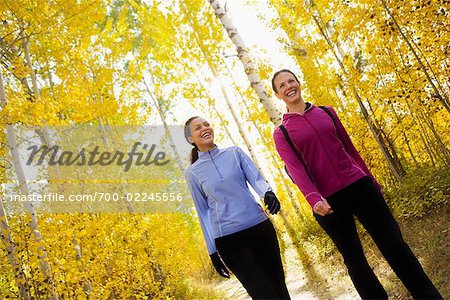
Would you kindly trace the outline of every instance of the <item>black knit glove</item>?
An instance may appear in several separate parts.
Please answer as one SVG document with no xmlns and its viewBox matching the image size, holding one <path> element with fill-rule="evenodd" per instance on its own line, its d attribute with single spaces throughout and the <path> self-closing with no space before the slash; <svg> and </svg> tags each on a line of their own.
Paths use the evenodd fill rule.
<svg viewBox="0 0 450 300">
<path fill-rule="evenodd" d="M 214 253 L 210 255 L 211 260 L 214 267 L 220 276 L 227 278 L 230 278 L 230 275 L 228 270 L 223 262 L 219 256 L 218 252 L 214 252 Z"/>
<path fill-rule="evenodd" d="M 264 198 L 264 202 L 267 208 L 271 214 L 275 214 L 278 213 L 281 207 L 280 203 L 275 194 L 271 191 L 267 191 L 265 194 Z"/>
</svg>

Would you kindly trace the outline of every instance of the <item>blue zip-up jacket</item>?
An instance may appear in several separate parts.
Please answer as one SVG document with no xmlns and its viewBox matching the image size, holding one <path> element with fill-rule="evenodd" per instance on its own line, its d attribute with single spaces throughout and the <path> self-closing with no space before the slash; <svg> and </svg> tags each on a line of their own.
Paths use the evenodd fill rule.
<svg viewBox="0 0 450 300">
<path fill-rule="evenodd" d="M 268 217 L 250 191 L 247 185 L 249 183 L 261 198 L 270 188 L 259 172 L 255 165 L 248 155 L 244 153 L 242 149 L 236 146 L 220 149 L 216 147 L 206 152 L 199 152 L 199 159 L 185 170 L 185 177 L 193 199 L 209 254 L 216 252 L 214 239 L 246 229 L 265 221 Z"/>
</svg>

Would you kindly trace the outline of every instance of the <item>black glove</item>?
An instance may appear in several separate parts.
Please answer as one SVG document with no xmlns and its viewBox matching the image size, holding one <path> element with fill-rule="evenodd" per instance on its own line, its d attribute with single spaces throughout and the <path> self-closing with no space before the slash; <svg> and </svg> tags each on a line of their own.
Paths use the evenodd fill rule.
<svg viewBox="0 0 450 300">
<path fill-rule="evenodd" d="M 267 191 L 265 194 L 264 198 L 264 202 L 266 206 L 271 214 L 277 214 L 281 207 L 280 203 L 275 194 L 271 191 Z"/>
<path fill-rule="evenodd" d="M 223 262 L 219 256 L 218 252 L 214 252 L 214 253 L 210 255 L 211 260 L 214 267 L 220 276 L 227 278 L 230 278 L 230 275 L 228 270 Z"/>
</svg>

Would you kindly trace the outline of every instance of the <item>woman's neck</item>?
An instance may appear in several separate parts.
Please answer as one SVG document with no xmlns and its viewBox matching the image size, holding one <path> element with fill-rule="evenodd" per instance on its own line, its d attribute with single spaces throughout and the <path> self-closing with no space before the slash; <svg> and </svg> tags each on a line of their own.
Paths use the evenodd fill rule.
<svg viewBox="0 0 450 300">
<path fill-rule="evenodd" d="M 213 149 L 216 146 L 213 142 L 212 144 L 202 145 L 203 146 L 198 146 L 198 150 L 202 152 L 206 152 Z"/>
<path fill-rule="evenodd" d="M 299 99 L 301 100 L 295 103 L 291 103 L 293 104 L 288 105 L 288 108 L 289 112 L 296 112 L 302 114 L 303 114 L 306 108 L 306 104 L 303 100 L 302 98 Z"/>
</svg>

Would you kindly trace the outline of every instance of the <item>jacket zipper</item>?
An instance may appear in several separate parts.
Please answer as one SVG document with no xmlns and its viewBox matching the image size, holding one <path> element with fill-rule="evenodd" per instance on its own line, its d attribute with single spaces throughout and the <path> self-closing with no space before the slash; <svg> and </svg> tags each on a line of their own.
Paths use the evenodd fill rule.
<svg viewBox="0 0 450 300">
<path fill-rule="evenodd" d="M 325 154 L 326 154 L 327 158 L 331 165 L 334 171 L 335 176 L 337 177 L 341 184 L 341 185 L 343 184 L 341 180 L 340 176 L 338 176 L 338 172 L 337 172 L 335 167 L 326 150 L 326 146 L 325 148 L 323 144 L 320 136 L 312 123 L 304 116 L 306 121 L 308 122 L 308 123 L 313 129 L 318 138 L 319 142 L 324 150 Z"/>
<path fill-rule="evenodd" d="M 211 153 L 209 149 L 208 152 L 210 156 L 212 162 L 215 167 L 216 170 L 219 175 L 220 179 L 223 179 L 222 175 L 219 170 L 216 164 L 215 163 L 215 162 Z"/>
</svg>

